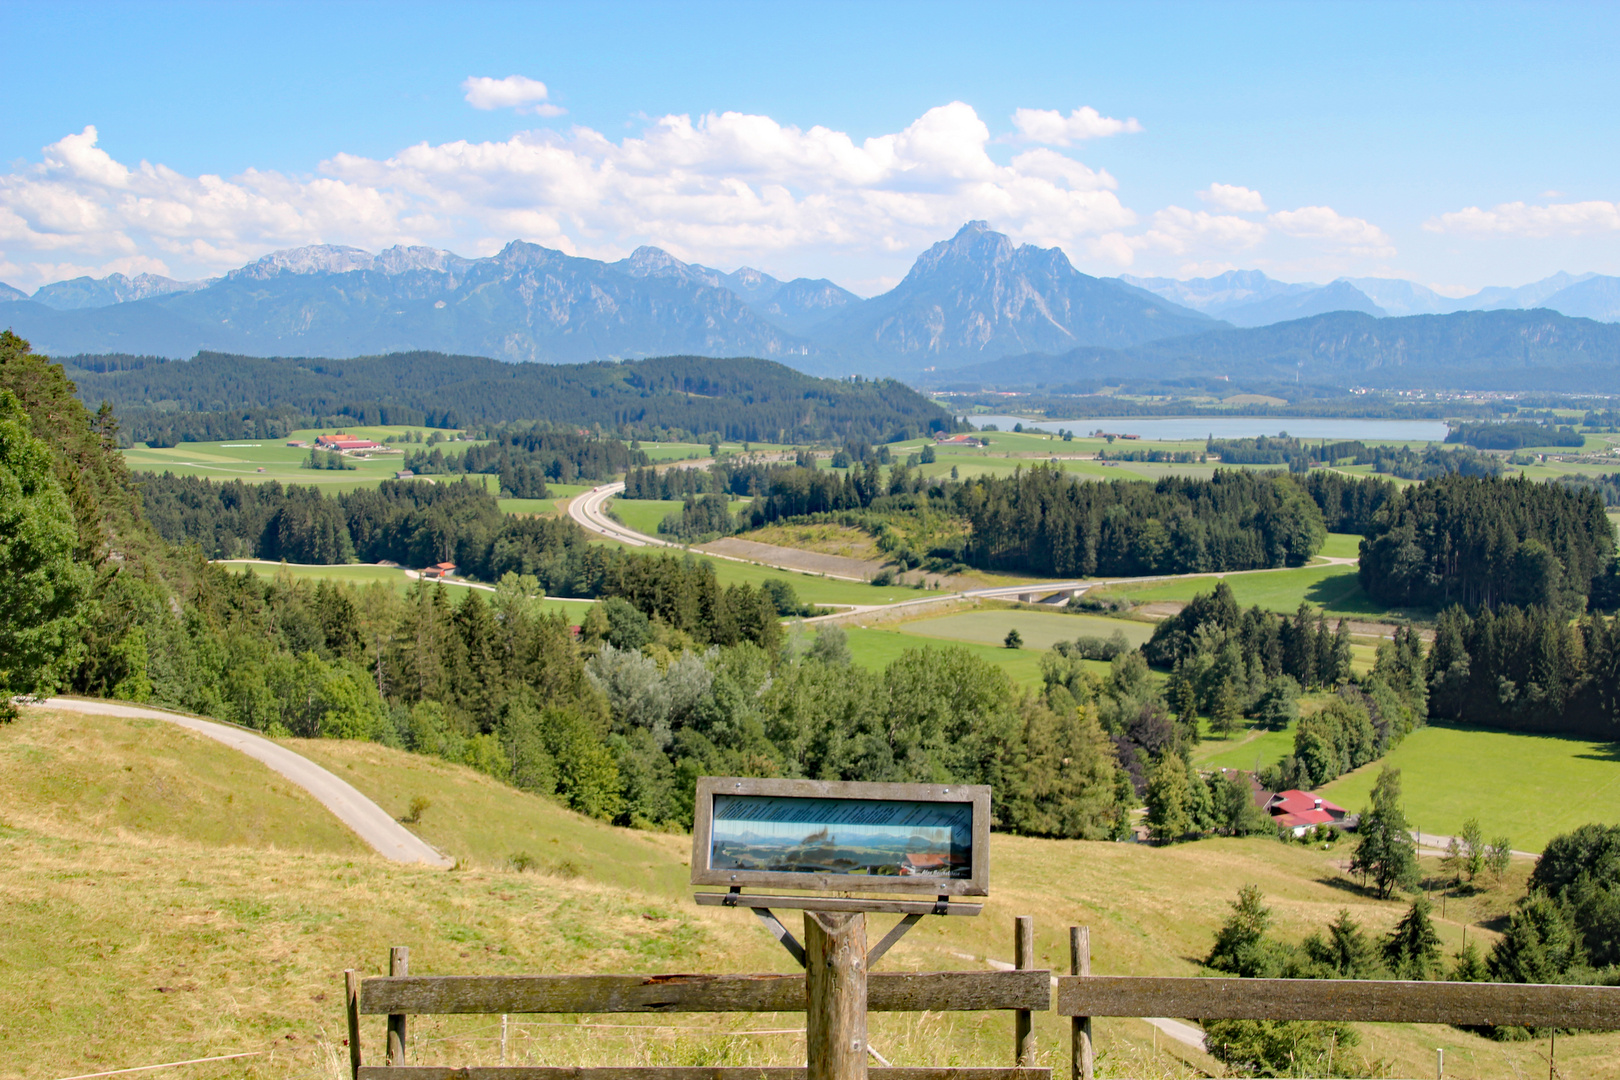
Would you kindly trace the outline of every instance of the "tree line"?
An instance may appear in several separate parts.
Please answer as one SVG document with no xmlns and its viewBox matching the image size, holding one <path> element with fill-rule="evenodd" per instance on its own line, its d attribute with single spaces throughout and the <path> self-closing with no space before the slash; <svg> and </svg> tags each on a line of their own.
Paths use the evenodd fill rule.
<svg viewBox="0 0 1620 1080">
<path fill-rule="evenodd" d="M 648 462 L 646 453 L 638 449 L 631 449 L 621 440 L 595 437 L 579 431 L 538 424 L 502 428 L 491 432 L 489 442 L 446 454 L 442 447 L 411 451 L 404 460 L 405 469 L 424 475 L 472 473 L 498 475 L 500 491 L 506 497 L 536 499 L 548 498 L 547 481 L 568 484 L 584 481 L 599 481 Z"/>
<path fill-rule="evenodd" d="M 1585 438 L 1571 426 L 1523 421 L 1463 423 L 1453 426 L 1445 438 L 1444 442 L 1465 444 L 1483 450 L 1516 450 L 1528 447 L 1583 447 Z"/>
<path fill-rule="evenodd" d="M 1361 545 L 1359 576 L 1364 591 L 1389 607 L 1413 606 L 1437 609 L 1456 603 L 1470 609 L 1506 604 L 1546 606 L 1572 614 L 1584 608 L 1595 579 L 1609 570 L 1615 556 L 1615 540 L 1600 497 L 1592 491 L 1518 478 L 1509 480 L 1445 475 L 1394 493 L 1380 510 Z"/>
<path fill-rule="evenodd" d="M 958 428 L 950 413 L 896 380 L 816 379 L 769 360 L 668 357 L 621 363 L 509 364 L 486 358 L 415 352 L 349 359 L 263 358 L 203 352 L 189 362 L 137 357 L 112 365 L 91 357 L 70 357 L 68 371 L 84 401 L 111 401 L 134 440 L 236 437 L 250 433 L 235 426 L 251 415 L 257 438 L 262 425 L 320 426 L 321 422 L 390 423 L 447 428 L 536 421 L 603 429 L 632 437 L 682 441 L 713 436 L 727 440 L 782 443 L 832 441 L 855 437 L 880 443 Z"/>
<path fill-rule="evenodd" d="M 1572 623 L 1564 611 L 1543 607 L 1522 608 L 1509 605 L 1470 614 L 1460 607 L 1447 608 L 1439 615 L 1426 665 L 1432 716 L 1509 730 L 1569 733 L 1610 740 L 1620 734 L 1620 620 L 1589 614 Z"/>
</svg>

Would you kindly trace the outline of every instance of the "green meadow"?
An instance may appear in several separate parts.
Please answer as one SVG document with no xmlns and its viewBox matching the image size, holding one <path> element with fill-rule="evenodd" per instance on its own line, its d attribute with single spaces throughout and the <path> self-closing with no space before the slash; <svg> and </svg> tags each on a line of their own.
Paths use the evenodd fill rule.
<svg viewBox="0 0 1620 1080">
<path fill-rule="evenodd" d="M 1345 565 L 1327 565 L 1278 570 L 1227 574 L 1223 576 L 1241 607 L 1259 606 L 1264 609 L 1288 613 L 1295 611 L 1301 602 L 1332 617 L 1367 619 L 1394 619 L 1424 617 L 1427 612 L 1392 610 L 1369 598 L 1361 589 L 1357 568 Z M 1097 595 L 1127 599 L 1133 603 L 1188 602 L 1197 594 L 1211 592 L 1222 577 L 1214 576 L 1148 581 L 1139 584 L 1111 585 Z"/>
<path fill-rule="evenodd" d="M 1386 765 L 1401 770 L 1404 803 L 1411 826 L 1429 834 L 1456 835 L 1467 818 L 1477 818 L 1488 838 L 1507 834 L 1516 850 L 1539 851 L 1551 837 L 1590 822 L 1620 824 L 1620 744 L 1565 736 L 1526 734 L 1464 725 L 1434 724 L 1410 734 L 1386 757 L 1323 787 L 1322 794 L 1353 812 L 1366 805 L 1380 769 Z"/>
<path fill-rule="evenodd" d="M 362 587 L 381 584 L 402 592 L 414 585 L 417 579 L 409 577 L 404 568 L 380 566 L 372 564 L 309 565 L 239 560 L 220 560 L 221 564 L 234 570 L 251 569 L 257 576 L 269 578 L 284 574 L 294 580 L 341 583 Z M 541 604 L 542 610 L 562 612 L 574 624 L 579 624 L 592 601 L 548 597 Z M 454 578 L 442 581 L 444 586 L 457 594 L 474 586 Z"/>
<path fill-rule="evenodd" d="M 396 426 L 365 426 L 294 431 L 284 439 L 236 440 L 208 442 L 183 442 L 172 448 L 151 448 L 141 443 L 122 452 L 129 469 L 142 472 L 170 472 L 176 475 L 256 482 L 275 480 L 285 484 L 315 485 L 333 494 L 374 486 L 403 469 L 408 452 L 426 448 L 425 443 L 394 443 L 366 457 L 346 457 L 354 469 L 334 470 L 305 468 L 310 452 L 307 447 L 288 446 L 290 442 L 312 443 L 318 435 L 343 433 L 380 442 L 424 429 Z M 442 443 L 447 448 L 465 447 L 468 443 Z"/>
<path fill-rule="evenodd" d="M 683 500 L 649 500 L 616 498 L 608 501 L 605 509 L 611 517 L 628 527 L 645 535 L 658 536 L 658 526 L 669 514 L 679 514 L 684 504 Z M 745 499 L 731 499 L 727 508 L 734 515 L 751 500 Z"/>
<path fill-rule="evenodd" d="M 1009 632 L 1015 629 L 1019 632 L 1025 650 L 1044 651 L 1060 641 L 1071 641 L 1080 636 L 1108 637 L 1116 631 L 1123 633 L 1132 646 L 1140 645 L 1151 638 L 1153 624 L 1089 615 L 1043 612 L 1009 608 L 970 611 L 907 622 L 903 632 L 912 635 L 1002 647 Z"/>
</svg>

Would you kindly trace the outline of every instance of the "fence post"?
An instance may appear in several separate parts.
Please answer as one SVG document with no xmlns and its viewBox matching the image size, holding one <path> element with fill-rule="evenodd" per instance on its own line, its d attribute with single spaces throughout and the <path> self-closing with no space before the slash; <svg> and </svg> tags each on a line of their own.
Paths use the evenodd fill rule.
<svg viewBox="0 0 1620 1080">
<path fill-rule="evenodd" d="M 1020 1009 L 1015 1011 L 1015 1065 L 1023 1067 L 1034 1067 L 1036 1058 L 1036 1041 L 1033 1029 L 1032 1014 L 1029 1010 Z M 1015 967 L 1019 970 L 1029 970 L 1034 968 L 1033 922 L 1030 916 L 1017 916 L 1015 920 Z"/>
<path fill-rule="evenodd" d="M 1094 1080 L 1094 1052 L 1091 1017 L 1071 1017 L 1071 1052 L 1072 1080 Z M 1071 976 L 1087 976 L 1091 975 L 1089 927 L 1070 927 L 1071 962 Z"/>
<path fill-rule="evenodd" d="M 867 1080 L 867 1025 L 866 918 L 864 913 L 805 911 L 807 1080 Z"/>
<path fill-rule="evenodd" d="M 360 1041 L 359 1004 L 359 975 L 354 969 L 346 969 L 345 974 L 345 999 L 348 1034 L 348 1044 L 352 1078 L 357 1078 L 362 1062 Z"/>
<path fill-rule="evenodd" d="M 405 1014 L 389 1014 L 387 1018 L 387 1048 L 386 1063 L 390 1066 L 404 1066 L 406 1062 L 407 1038 L 407 1018 Z M 408 974 L 409 958 L 409 948 L 405 946 L 395 946 L 390 949 L 389 976 L 404 976 Z"/>
</svg>

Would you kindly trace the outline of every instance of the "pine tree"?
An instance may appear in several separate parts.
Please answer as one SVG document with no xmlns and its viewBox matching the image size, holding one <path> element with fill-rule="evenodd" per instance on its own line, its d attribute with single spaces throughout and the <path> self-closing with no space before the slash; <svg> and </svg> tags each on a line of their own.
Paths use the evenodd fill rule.
<svg viewBox="0 0 1620 1080">
<path fill-rule="evenodd" d="M 1511 915 L 1508 929 L 1493 947 L 1486 967 L 1493 981 L 1520 983 L 1558 983 L 1569 967 L 1579 959 L 1579 945 L 1562 912 L 1554 901 L 1541 893 L 1533 893 L 1523 899 Z"/>
<path fill-rule="evenodd" d="M 1326 940 L 1316 934 L 1309 936 L 1302 944 L 1303 953 L 1318 967 L 1316 974 L 1334 978 L 1361 979 L 1373 977 L 1379 969 L 1378 948 L 1367 936 L 1347 909 L 1341 909 L 1329 927 Z"/>
<path fill-rule="evenodd" d="M 1232 914 L 1218 932 L 1211 953 L 1204 960 L 1205 965 L 1217 971 L 1245 978 L 1262 978 L 1275 976 L 1281 966 L 1277 948 L 1266 936 L 1271 924 L 1271 914 L 1257 885 L 1249 884 L 1240 888 L 1237 900 L 1231 904 Z"/>
<path fill-rule="evenodd" d="M 1431 920 L 1431 905 L 1426 897 L 1420 896 L 1414 900 L 1406 914 L 1385 941 L 1383 951 L 1386 964 L 1399 979 L 1428 979 L 1438 972 L 1441 958 L 1440 940 Z"/>
<path fill-rule="evenodd" d="M 1193 824 L 1188 805 L 1190 794 L 1186 767 L 1178 754 L 1166 751 L 1151 771 L 1146 799 L 1150 835 L 1157 844 L 1173 843 L 1192 830 Z"/>
<path fill-rule="evenodd" d="M 1240 725 L 1242 717 L 1241 707 L 1236 688 L 1231 680 L 1225 680 L 1217 692 L 1215 704 L 1210 720 L 1211 731 L 1225 738 Z"/>
<path fill-rule="evenodd" d="M 1454 956 L 1454 963 L 1447 980 L 1457 982 L 1483 982 L 1488 980 L 1489 974 L 1475 942 L 1467 942 Z"/>
</svg>

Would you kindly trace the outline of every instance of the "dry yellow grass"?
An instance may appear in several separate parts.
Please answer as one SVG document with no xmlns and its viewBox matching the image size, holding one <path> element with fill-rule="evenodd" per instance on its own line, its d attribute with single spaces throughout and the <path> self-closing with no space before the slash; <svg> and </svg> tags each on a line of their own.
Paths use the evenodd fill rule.
<svg viewBox="0 0 1620 1080">
<path fill-rule="evenodd" d="M 432 871 L 332 849 L 315 822 L 325 814 L 310 800 L 267 804 L 259 829 L 230 833 L 217 821 L 276 778 L 250 762 L 224 775 L 210 744 L 122 720 L 73 717 L 0 729 L 0 1077 L 50 1077 L 240 1051 L 262 1056 L 163 1074 L 187 1077 L 337 1077 L 343 1073 L 341 970 L 381 971 L 389 944 L 411 945 L 413 972 L 436 973 L 789 970 L 787 955 L 745 913 L 692 906 L 684 885 L 687 838 L 644 835 L 591 822 L 465 770 L 360 743 L 295 744 L 397 813 L 418 793 L 433 800 L 419 828 L 464 861 L 457 872 Z M 1067 962 L 1067 925 L 1090 924 L 1098 973 L 1193 974 L 1238 885 L 1253 881 L 1267 893 L 1282 937 L 1295 938 L 1349 906 L 1372 930 L 1390 927 L 1402 908 L 1347 889 L 1331 853 L 1264 840 L 1212 841 L 1165 850 L 997 836 L 992 899 L 979 919 L 927 919 L 884 960 L 883 969 L 983 968 L 986 958 L 1010 959 L 1012 915 L 1036 916 L 1038 961 L 1059 970 Z M 802 1061 L 801 1015 L 525 1018 L 511 1029 L 513 1063 L 787 1064 Z M 1497 1045 L 1445 1027 L 1367 1026 L 1361 1051 L 1383 1075 L 1430 1076 L 1435 1046 L 1445 1045 L 1451 1077 L 1542 1075 L 1545 1043 Z M 1003 1015 L 873 1016 L 872 1042 L 896 1064 L 1010 1064 L 1011 1020 Z M 1215 1063 L 1134 1021 L 1098 1021 L 1102 1076 L 1191 1077 L 1216 1071 Z M 98 759 L 114 777 L 160 760 L 181 788 L 206 792 L 203 778 L 229 775 L 229 792 L 179 804 L 170 819 L 155 811 L 117 817 L 119 802 L 92 781 Z M 414 1021 L 417 1061 L 494 1063 L 498 1019 L 450 1017 Z M 1557 1052 L 1564 1077 L 1620 1078 L 1620 1036 L 1561 1038 Z M 1462 918 L 1485 919 L 1501 911 L 1517 893 L 1507 889 L 1449 909 L 1441 930 L 1449 952 L 1460 940 Z M 1044 1064 L 1066 1068 L 1066 1021 L 1047 1013 L 1036 1018 Z M 85 775 L 85 784 L 32 787 L 28 759 L 56 761 L 50 775 Z M 528 850 L 549 873 L 518 873 L 505 865 L 514 850 Z M 381 1041 L 381 1019 L 368 1019 L 367 1050 L 374 1055 Z M 302 827 L 302 850 L 287 842 Z"/>
</svg>

